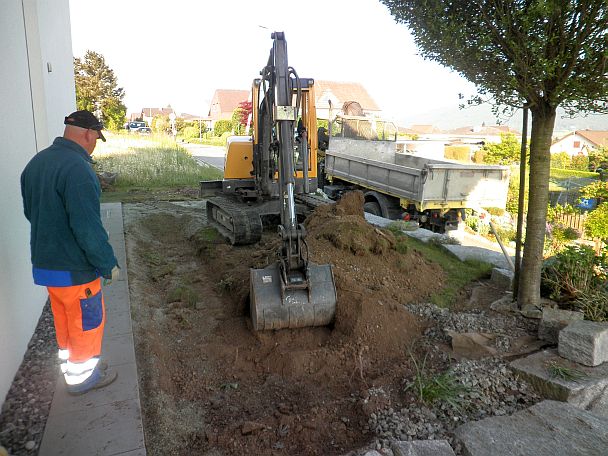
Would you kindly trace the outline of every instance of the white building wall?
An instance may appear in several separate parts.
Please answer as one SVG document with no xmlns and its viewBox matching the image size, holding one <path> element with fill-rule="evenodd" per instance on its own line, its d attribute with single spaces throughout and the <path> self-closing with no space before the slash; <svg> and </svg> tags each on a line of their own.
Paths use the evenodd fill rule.
<svg viewBox="0 0 608 456">
<path fill-rule="evenodd" d="M 0 225 L 0 406 L 4 400 L 35 328 L 47 295 L 44 288 L 32 285 L 29 243 L 30 227 L 22 212 L 19 178 L 22 170 L 37 151 L 48 146 L 55 137 L 62 134 L 64 116 L 75 110 L 75 100 L 68 0 L 2 0 L 2 13 L 0 17 L 0 53 L 2 64 L 0 68 L 0 158 L 0 208 L 2 212 Z M 52 73 L 47 71 L 47 61 L 52 64 Z"/>
<path fill-rule="evenodd" d="M 588 155 L 589 151 L 594 149 L 595 145 L 577 134 L 570 134 L 555 142 L 550 148 L 550 154 L 565 152 L 571 156 L 575 156 L 581 154 Z"/>
</svg>

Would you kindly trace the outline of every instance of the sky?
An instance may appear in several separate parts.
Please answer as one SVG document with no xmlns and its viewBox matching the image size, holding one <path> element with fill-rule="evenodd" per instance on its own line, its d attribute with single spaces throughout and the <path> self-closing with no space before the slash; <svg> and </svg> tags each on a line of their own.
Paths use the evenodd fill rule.
<svg viewBox="0 0 608 456">
<path fill-rule="evenodd" d="M 206 115 L 215 89 L 234 89 L 249 90 L 252 82 L 267 61 L 272 42 L 271 31 L 284 31 L 287 42 L 289 63 L 300 76 L 324 80 L 361 83 L 383 111 L 383 116 L 405 126 L 425 122 L 425 112 L 436 116 L 443 111 L 457 111 L 460 92 L 467 97 L 474 93 L 474 87 L 458 75 L 433 62 L 421 58 L 405 25 L 396 23 L 386 7 L 377 0 L 309 0 L 305 2 L 290 2 L 283 0 L 264 0 L 256 2 L 241 0 L 201 1 L 193 0 L 150 0 L 143 2 L 112 0 L 96 3 L 85 0 L 69 0 L 73 52 L 75 57 L 83 57 L 88 49 L 102 54 L 126 94 L 124 99 L 128 112 L 140 112 L 143 107 L 164 107 L 170 104 L 178 113 Z"/>
</svg>

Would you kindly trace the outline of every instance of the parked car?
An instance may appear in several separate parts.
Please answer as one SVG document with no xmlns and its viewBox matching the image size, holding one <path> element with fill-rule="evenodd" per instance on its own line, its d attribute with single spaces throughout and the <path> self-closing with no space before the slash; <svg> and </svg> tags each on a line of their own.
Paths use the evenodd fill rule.
<svg viewBox="0 0 608 456">
<path fill-rule="evenodd" d="M 137 132 L 140 128 L 147 127 L 146 123 L 142 121 L 132 121 L 127 124 L 127 128 L 129 132 Z"/>
<path fill-rule="evenodd" d="M 141 127 L 134 131 L 137 133 L 141 135 L 151 135 L 152 131 L 150 127 Z"/>
</svg>

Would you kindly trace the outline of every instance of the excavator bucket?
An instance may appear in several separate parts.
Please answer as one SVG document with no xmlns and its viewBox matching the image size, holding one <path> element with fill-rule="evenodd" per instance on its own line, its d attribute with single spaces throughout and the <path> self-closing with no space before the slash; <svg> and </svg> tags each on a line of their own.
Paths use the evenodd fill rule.
<svg viewBox="0 0 608 456">
<path fill-rule="evenodd" d="M 251 319 L 255 330 L 263 330 L 328 325 L 333 321 L 335 314 L 337 297 L 335 283 L 331 265 L 316 265 L 309 262 L 307 280 L 300 286 L 285 286 L 280 273 L 279 263 L 275 263 L 263 269 L 250 269 L 251 282 L 250 301 Z"/>
</svg>

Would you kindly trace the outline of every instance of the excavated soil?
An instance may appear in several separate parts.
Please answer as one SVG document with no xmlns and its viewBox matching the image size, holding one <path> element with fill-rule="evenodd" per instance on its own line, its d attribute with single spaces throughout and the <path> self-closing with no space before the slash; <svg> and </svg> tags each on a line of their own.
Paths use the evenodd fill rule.
<svg viewBox="0 0 608 456">
<path fill-rule="evenodd" d="M 213 229 L 207 227 L 202 202 L 178 203 L 159 202 L 123 205 L 131 301 L 148 453 L 152 455 L 338 455 L 367 445 L 373 439 L 367 426 L 370 414 L 383 404 L 376 404 L 373 391 L 381 390 L 401 394 L 405 377 L 412 377 L 409 354 L 424 328 L 419 320 L 407 311 L 404 304 L 423 302 L 442 285 L 444 271 L 399 244 L 390 232 L 370 226 L 363 217 L 362 196 L 354 192 L 337 204 L 320 207 L 305 222 L 310 259 L 318 264 L 333 264 L 338 296 L 336 316 L 333 326 L 260 332 L 253 332 L 248 314 L 249 269 L 264 267 L 274 261 L 279 243 L 275 230 L 266 231 L 260 244 L 234 248 L 223 241 Z"/>
</svg>

